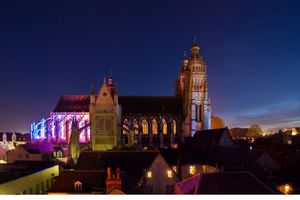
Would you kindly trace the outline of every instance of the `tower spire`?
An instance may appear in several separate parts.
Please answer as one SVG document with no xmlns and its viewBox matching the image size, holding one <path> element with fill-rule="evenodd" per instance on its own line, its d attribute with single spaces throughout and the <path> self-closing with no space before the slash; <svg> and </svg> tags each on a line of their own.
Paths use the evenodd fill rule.
<svg viewBox="0 0 300 200">
<path fill-rule="evenodd" d="M 195 44 L 197 40 L 197 36 L 195 35 L 194 34 L 193 44 Z"/>
<path fill-rule="evenodd" d="M 94 89 L 94 83 L 92 81 L 91 85 L 91 89 L 90 94 L 93 95 L 95 94 Z"/>
</svg>

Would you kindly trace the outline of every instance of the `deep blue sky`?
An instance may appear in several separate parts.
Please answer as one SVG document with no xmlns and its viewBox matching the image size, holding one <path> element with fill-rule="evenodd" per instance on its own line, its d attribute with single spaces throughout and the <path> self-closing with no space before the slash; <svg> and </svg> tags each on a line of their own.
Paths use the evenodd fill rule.
<svg viewBox="0 0 300 200">
<path fill-rule="evenodd" d="M 300 126 L 300 39 L 300 1 L 274 0 L 223 0 L 171 1 L 151 0 L 147 1 L 83 0 L 64 1 L 60 0 L 38 1 L 11 0 L 0 2 L 0 73 L 1 77 L 0 92 L 0 131 L 29 131 L 30 122 L 39 120 L 43 117 L 47 117 L 55 106 L 60 96 L 64 94 L 89 94 L 90 84 L 94 80 L 97 90 L 112 68 L 114 78 L 121 95 L 173 95 L 175 80 L 179 71 L 183 52 L 191 47 L 193 36 L 197 35 L 202 54 L 207 64 L 209 95 L 213 104 L 212 113 L 223 118 L 228 126 L 248 126 L 252 123 L 259 123 L 264 127 L 294 125 Z"/>
</svg>

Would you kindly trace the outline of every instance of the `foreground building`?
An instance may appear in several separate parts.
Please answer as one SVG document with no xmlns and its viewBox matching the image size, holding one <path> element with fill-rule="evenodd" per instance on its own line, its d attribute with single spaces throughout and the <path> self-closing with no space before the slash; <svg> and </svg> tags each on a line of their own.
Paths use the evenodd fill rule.
<svg viewBox="0 0 300 200">
<path fill-rule="evenodd" d="M 31 162 L 20 161 L 13 164 L 0 164 L 0 194 L 45 194 L 48 189 L 52 186 L 54 178 L 59 175 L 59 166 L 54 164 L 53 162 L 29 161 Z"/>
<path fill-rule="evenodd" d="M 252 174 L 248 172 L 244 172 L 239 172 L 214 173 L 208 173 L 200 174 L 200 173 L 183 181 L 176 184 L 175 191 L 176 194 L 274 194 L 279 193 L 274 191 L 269 187 L 262 182 L 256 177 Z"/>
<path fill-rule="evenodd" d="M 74 95 L 70 96 L 66 95 L 61 97 L 54 110 L 50 113 L 50 117 L 39 122 L 31 124 L 31 133 L 34 141 L 41 141 L 68 145 L 73 142 L 73 154 L 78 156 L 74 149 L 81 149 L 104 150 L 123 147 L 134 147 L 135 149 L 154 148 L 176 148 L 183 142 L 185 137 L 190 137 L 194 135 L 197 130 L 210 129 L 211 111 L 210 101 L 208 97 L 206 66 L 200 54 L 200 47 L 193 43 L 189 57 L 184 56 L 181 68 L 175 86 L 175 96 L 119 96 L 118 91 L 112 76 L 108 77 L 108 83 L 105 79 L 98 93 L 95 93 L 93 84 L 89 95 Z M 72 133 L 74 121 L 76 122 L 76 133 Z"/>
</svg>

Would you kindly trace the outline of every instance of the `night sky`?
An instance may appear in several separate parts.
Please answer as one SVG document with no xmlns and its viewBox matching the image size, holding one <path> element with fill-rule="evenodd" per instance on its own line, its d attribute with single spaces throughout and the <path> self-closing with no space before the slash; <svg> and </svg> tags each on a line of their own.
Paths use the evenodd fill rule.
<svg viewBox="0 0 300 200">
<path fill-rule="evenodd" d="M 38 121 L 43 117 L 47 117 L 54 108 L 60 96 L 64 94 L 89 94 L 91 81 L 95 83 L 97 91 L 103 81 L 103 77 L 109 75 L 111 70 L 120 95 L 146 95 L 157 96 L 174 94 L 174 86 L 179 70 L 184 50 L 189 51 L 195 34 L 202 54 L 207 65 L 209 96 L 212 102 L 212 114 L 222 117 L 229 127 L 240 126 L 248 127 L 251 123 L 258 123 L 264 128 L 300 125 L 300 1 L 274 0 L 225 0 L 170 1 L 152 0 L 147 1 L 83 0 L 64 1 L 60 0 L 38 1 L 10 0 L 0 2 L 0 73 L 1 77 L 0 92 L 0 131 L 29 131 L 31 121 Z"/>
</svg>

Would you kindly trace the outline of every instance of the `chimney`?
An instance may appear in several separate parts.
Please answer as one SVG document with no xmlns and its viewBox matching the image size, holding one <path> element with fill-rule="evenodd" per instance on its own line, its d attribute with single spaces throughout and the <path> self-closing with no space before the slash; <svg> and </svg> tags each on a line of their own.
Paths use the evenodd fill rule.
<svg viewBox="0 0 300 200">
<path fill-rule="evenodd" d="M 106 193 L 112 192 L 111 191 L 115 188 L 117 188 L 121 190 L 122 188 L 122 183 L 120 174 L 120 170 L 121 169 L 117 168 L 116 172 L 117 173 L 112 175 L 111 173 L 111 169 L 109 166 L 107 169 L 106 189 Z"/>
<path fill-rule="evenodd" d="M 109 166 L 107 169 L 107 179 L 111 180 L 111 168 Z"/>
</svg>

